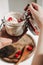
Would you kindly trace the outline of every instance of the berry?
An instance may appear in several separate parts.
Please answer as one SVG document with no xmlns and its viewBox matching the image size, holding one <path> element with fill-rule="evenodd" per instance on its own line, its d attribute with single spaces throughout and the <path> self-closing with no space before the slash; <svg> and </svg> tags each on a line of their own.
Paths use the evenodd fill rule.
<svg viewBox="0 0 43 65">
<path fill-rule="evenodd" d="M 21 51 L 20 50 L 16 53 L 19 55 L 21 55 Z"/>
<path fill-rule="evenodd" d="M 15 54 L 15 56 L 17 59 L 19 55 L 17 54 Z"/>
<path fill-rule="evenodd" d="M 8 21 L 12 21 L 12 17 L 10 17 L 9 16 Z"/>
<path fill-rule="evenodd" d="M 32 51 L 33 47 L 29 45 L 27 48 L 28 51 Z"/>
</svg>

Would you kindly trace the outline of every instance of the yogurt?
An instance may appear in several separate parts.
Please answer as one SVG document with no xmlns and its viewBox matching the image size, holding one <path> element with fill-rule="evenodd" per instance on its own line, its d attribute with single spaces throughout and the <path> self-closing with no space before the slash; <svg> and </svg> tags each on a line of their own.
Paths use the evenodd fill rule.
<svg viewBox="0 0 43 65">
<path fill-rule="evenodd" d="M 7 33 L 12 36 L 18 36 L 22 35 L 22 34 L 24 31 L 24 27 L 23 26 L 25 21 L 23 21 L 19 23 L 18 20 L 21 16 L 21 13 L 15 12 L 11 13 L 8 14 L 10 15 L 5 16 L 5 28 Z"/>
</svg>

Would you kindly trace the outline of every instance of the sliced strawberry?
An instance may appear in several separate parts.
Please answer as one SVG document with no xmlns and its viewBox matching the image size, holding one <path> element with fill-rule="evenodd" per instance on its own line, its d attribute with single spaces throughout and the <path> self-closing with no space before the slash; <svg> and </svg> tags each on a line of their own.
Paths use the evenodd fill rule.
<svg viewBox="0 0 43 65">
<path fill-rule="evenodd" d="M 12 21 L 12 17 L 10 17 L 9 16 L 8 21 Z"/>
<path fill-rule="evenodd" d="M 19 55 L 21 55 L 21 51 L 20 50 L 16 53 Z"/>
<path fill-rule="evenodd" d="M 32 51 L 33 47 L 29 45 L 28 47 L 27 45 L 27 50 L 30 51 Z"/>
<path fill-rule="evenodd" d="M 19 55 L 16 53 L 15 56 L 17 59 Z"/>
<path fill-rule="evenodd" d="M 18 58 L 19 54 L 20 56 L 22 52 L 21 51 L 20 49 L 15 55 L 16 58 Z"/>
</svg>

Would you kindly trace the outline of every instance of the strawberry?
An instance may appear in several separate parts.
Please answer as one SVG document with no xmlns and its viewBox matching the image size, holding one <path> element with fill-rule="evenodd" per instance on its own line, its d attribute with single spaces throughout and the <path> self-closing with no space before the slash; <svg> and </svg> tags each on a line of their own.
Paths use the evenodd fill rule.
<svg viewBox="0 0 43 65">
<path fill-rule="evenodd" d="M 16 53 L 19 55 L 21 55 L 21 51 L 20 50 Z"/>
<path fill-rule="evenodd" d="M 27 45 L 27 50 L 30 51 L 32 51 L 33 47 L 29 45 L 28 47 Z"/>
<path fill-rule="evenodd" d="M 15 56 L 17 59 L 19 55 L 16 53 Z"/>
<path fill-rule="evenodd" d="M 12 21 L 12 17 L 10 17 L 9 16 L 8 21 Z"/>
</svg>

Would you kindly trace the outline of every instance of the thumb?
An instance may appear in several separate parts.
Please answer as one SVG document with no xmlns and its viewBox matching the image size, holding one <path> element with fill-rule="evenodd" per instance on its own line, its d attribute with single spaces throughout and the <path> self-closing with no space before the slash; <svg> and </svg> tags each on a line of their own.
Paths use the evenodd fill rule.
<svg viewBox="0 0 43 65">
<path fill-rule="evenodd" d="M 35 10 L 38 10 L 39 5 L 33 2 L 32 1 L 32 5 Z"/>
</svg>

